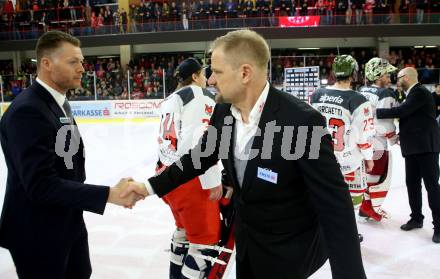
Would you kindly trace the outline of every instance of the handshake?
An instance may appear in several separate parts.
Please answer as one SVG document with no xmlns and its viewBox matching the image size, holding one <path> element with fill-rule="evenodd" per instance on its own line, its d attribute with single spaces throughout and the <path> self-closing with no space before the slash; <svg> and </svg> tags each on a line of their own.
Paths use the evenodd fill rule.
<svg viewBox="0 0 440 279">
<path fill-rule="evenodd" d="M 123 178 L 115 186 L 110 188 L 107 202 L 127 208 L 131 208 L 139 201 L 145 199 L 149 194 L 146 188 L 144 183 L 137 182 L 130 178 Z"/>
</svg>

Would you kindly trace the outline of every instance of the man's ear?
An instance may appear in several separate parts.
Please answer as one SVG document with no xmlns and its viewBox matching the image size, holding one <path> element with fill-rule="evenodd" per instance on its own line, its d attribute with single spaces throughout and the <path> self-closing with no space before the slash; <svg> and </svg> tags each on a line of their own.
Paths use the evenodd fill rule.
<svg viewBox="0 0 440 279">
<path fill-rule="evenodd" d="M 247 83 L 252 79 L 253 75 L 253 67 L 249 64 L 244 64 L 240 66 L 240 70 L 242 81 L 243 83 Z"/>
<path fill-rule="evenodd" d="M 193 73 L 192 75 L 192 79 L 193 81 L 197 81 L 198 77 L 198 74 L 197 73 Z"/>
<path fill-rule="evenodd" d="M 47 70 L 45 71 L 50 71 L 50 70 L 52 67 L 52 63 L 48 57 L 43 57 L 40 62 L 40 68 Z"/>
</svg>

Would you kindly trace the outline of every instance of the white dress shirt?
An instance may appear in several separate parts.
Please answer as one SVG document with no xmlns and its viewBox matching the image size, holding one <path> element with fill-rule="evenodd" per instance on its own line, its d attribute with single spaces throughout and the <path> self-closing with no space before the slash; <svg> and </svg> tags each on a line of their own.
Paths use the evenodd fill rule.
<svg viewBox="0 0 440 279">
<path fill-rule="evenodd" d="M 66 95 L 59 92 L 48 85 L 40 79 L 37 76 L 36 80 L 39 84 L 45 88 L 55 100 L 65 115 L 67 116 L 67 115 L 63 107 L 63 105 L 66 99 Z"/>
<path fill-rule="evenodd" d="M 267 81 L 263 90 L 249 114 L 248 123 L 244 123 L 240 110 L 233 105 L 231 105 L 231 112 L 236 121 L 235 124 L 236 133 L 235 138 L 235 145 L 234 154 L 237 158 L 244 159 L 240 154 L 243 154 L 245 148 L 250 139 L 255 136 L 264 106 L 268 95 L 269 89 L 269 84 Z"/>
</svg>

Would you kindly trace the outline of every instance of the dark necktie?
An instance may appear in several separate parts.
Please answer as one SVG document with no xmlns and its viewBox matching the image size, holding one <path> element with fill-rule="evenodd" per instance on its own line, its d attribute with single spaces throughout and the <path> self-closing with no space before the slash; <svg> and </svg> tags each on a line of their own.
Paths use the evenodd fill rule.
<svg viewBox="0 0 440 279">
<path fill-rule="evenodd" d="M 66 116 L 70 118 L 72 122 L 73 125 L 73 117 L 70 105 L 67 99 L 68 98 L 66 98 L 63 104 L 63 109 L 65 110 Z"/>
<path fill-rule="evenodd" d="M 68 98 L 66 98 L 63 104 L 63 109 L 65 110 L 66 116 L 67 117 L 70 119 L 70 123 L 72 130 L 73 134 L 72 134 L 75 141 L 79 142 L 79 140 L 80 134 L 72 113 L 70 105 L 67 99 Z"/>
</svg>

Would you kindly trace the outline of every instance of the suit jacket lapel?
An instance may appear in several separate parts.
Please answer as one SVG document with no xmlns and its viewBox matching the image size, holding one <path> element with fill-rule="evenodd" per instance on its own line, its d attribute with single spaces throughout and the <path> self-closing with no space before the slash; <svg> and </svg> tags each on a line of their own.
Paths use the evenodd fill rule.
<svg viewBox="0 0 440 279">
<path fill-rule="evenodd" d="M 66 117 L 63 111 L 60 107 L 56 101 L 46 89 L 37 82 L 33 82 L 35 83 L 31 86 L 35 86 L 34 91 L 35 92 L 43 99 L 49 108 L 54 114 L 57 120 L 57 124 L 59 128 L 67 124 L 65 124 L 61 123 L 61 118 L 65 118 Z M 75 120 L 73 117 L 71 125 L 73 126 L 73 130 L 78 136 L 80 140 L 81 145 L 82 143 L 82 139 L 78 128 Z"/>
<path fill-rule="evenodd" d="M 54 114 L 58 120 L 58 121 L 60 123 L 59 127 L 63 126 L 59 120 L 61 118 L 66 116 L 58 104 L 55 100 L 46 89 L 37 82 L 34 82 L 33 87 L 35 87 L 34 93 L 35 91 L 45 102 L 49 108 Z"/>
<path fill-rule="evenodd" d="M 251 182 L 257 174 L 257 167 L 261 160 L 261 156 L 262 148 L 264 137 L 264 130 L 267 123 L 277 119 L 275 113 L 279 108 L 279 99 L 277 95 L 282 93 L 271 86 L 264 106 L 260 120 L 258 126 L 259 131 L 261 131 L 259 136 L 255 136 L 252 145 L 251 150 L 258 150 L 258 154 L 254 159 L 248 160 L 247 165 L 245 171 L 244 179 L 242 187 L 243 191 L 247 189 L 252 186 Z"/>
</svg>

